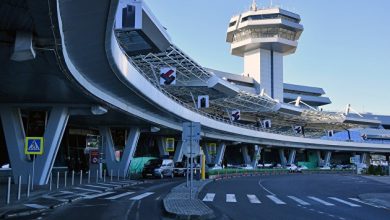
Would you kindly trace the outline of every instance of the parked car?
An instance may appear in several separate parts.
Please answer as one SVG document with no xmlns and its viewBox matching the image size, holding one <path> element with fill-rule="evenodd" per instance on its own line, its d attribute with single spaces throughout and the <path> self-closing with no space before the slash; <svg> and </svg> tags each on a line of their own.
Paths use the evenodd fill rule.
<svg viewBox="0 0 390 220">
<path fill-rule="evenodd" d="M 303 172 L 303 170 L 307 170 L 309 168 L 303 165 L 300 165 L 298 166 L 296 171 L 299 172 Z"/>
<path fill-rule="evenodd" d="M 174 176 L 186 176 L 186 171 L 185 164 L 182 162 L 177 162 L 175 163 L 174 164 L 174 171 L 173 169 Z"/>
<path fill-rule="evenodd" d="M 331 170 L 331 167 L 329 166 L 325 166 L 327 165 L 320 167 L 320 170 Z"/>
<path fill-rule="evenodd" d="M 247 164 L 243 164 L 240 168 L 240 169 L 249 170 L 253 170 L 254 169 L 253 166 Z"/>
<path fill-rule="evenodd" d="M 169 159 L 152 159 L 147 162 L 144 166 L 142 173 L 143 178 L 150 177 L 157 177 L 161 178 L 168 177 L 174 178 L 174 165 L 173 160 Z"/>
<path fill-rule="evenodd" d="M 208 169 L 211 170 L 219 170 L 223 169 L 221 165 L 217 164 L 212 164 L 211 167 L 210 165 Z"/>
<path fill-rule="evenodd" d="M 296 172 L 298 168 L 295 164 L 288 164 L 287 163 L 286 168 L 289 172 Z"/>
</svg>

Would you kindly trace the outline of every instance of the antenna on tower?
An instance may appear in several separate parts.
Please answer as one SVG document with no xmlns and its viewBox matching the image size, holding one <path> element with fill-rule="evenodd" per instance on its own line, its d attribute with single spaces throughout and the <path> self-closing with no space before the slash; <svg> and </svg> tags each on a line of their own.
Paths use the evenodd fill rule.
<svg viewBox="0 0 390 220">
<path fill-rule="evenodd" d="M 252 3 L 251 8 L 250 6 L 250 10 L 255 11 L 257 10 L 257 7 L 256 0 L 253 0 Z"/>
</svg>

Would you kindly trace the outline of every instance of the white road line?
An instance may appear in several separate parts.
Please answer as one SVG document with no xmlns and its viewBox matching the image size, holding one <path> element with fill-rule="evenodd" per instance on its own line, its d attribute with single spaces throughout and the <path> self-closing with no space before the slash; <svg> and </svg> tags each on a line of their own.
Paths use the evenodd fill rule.
<svg viewBox="0 0 390 220">
<path fill-rule="evenodd" d="M 117 187 L 122 185 L 123 184 L 119 184 L 107 183 L 97 183 L 97 185 L 108 186 L 113 187 Z"/>
<path fill-rule="evenodd" d="M 132 198 L 129 199 L 131 200 L 139 200 L 144 198 L 150 195 L 154 194 L 154 192 L 148 192 L 141 194 Z"/>
<path fill-rule="evenodd" d="M 106 189 L 111 189 L 111 187 L 107 187 L 94 185 L 84 185 L 86 186 L 95 188 Z"/>
<path fill-rule="evenodd" d="M 273 201 L 275 203 L 279 205 L 283 204 L 287 204 L 281 200 L 274 195 L 267 195 L 267 197 Z"/>
<path fill-rule="evenodd" d="M 235 195 L 236 194 L 226 194 L 226 202 L 233 203 L 237 202 Z"/>
<path fill-rule="evenodd" d="M 250 203 L 258 204 L 262 203 L 261 202 L 257 197 L 256 195 L 248 194 L 247 193 L 248 200 L 249 198 Z"/>
<path fill-rule="evenodd" d="M 41 205 L 37 204 L 24 204 L 25 206 L 36 209 L 48 209 L 48 207 L 46 206 Z"/>
<path fill-rule="evenodd" d="M 215 194 L 216 193 L 207 193 L 203 199 L 204 202 L 212 202 L 214 200 Z"/>
<path fill-rule="evenodd" d="M 322 204 L 328 206 L 334 206 L 334 204 L 327 202 L 316 197 L 310 196 L 307 197 Z"/>
<path fill-rule="evenodd" d="M 275 194 L 266 188 L 262 185 L 261 180 L 259 180 L 258 183 L 258 185 L 264 189 L 265 191 L 272 195 L 276 195 Z"/>
<path fill-rule="evenodd" d="M 104 199 L 107 199 L 112 200 L 124 197 L 134 193 L 135 192 L 127 192 L 125 193 L 120 194 L 110 197 Z"/>
<path fill-rule="evenodd" d="M 295 201 L 301 205 L 305 206 L 310 205 L 310 203 L 303 201 L 304 200 L 298 198 L 294 196 L 288 196 L 289 198 Z"/>
<path fill-rule="evenodd" d="M 78 187 L 75 187 L 72 189 L 76 189 L 90 192 L 95 192 L 100 193 L 103 191 L 90 189 Z"/>
<path fill-rule="evenodd" d="M 107 195 L 115 193 L 116 192 L 107 192 L 103 193 L 93 195 L 85 196 L 83 197 L 86 199 L 91 199 L 96 198 Z"/>
<path fill-rule="evenodd" d="M 361 207 L 361 206 L 347 201 L 334 197 L 327 197 L 331 199 L 339 202 L 350 206 L 353 207 Z"/>
<path fill-rule="evenodd" d="M 366 202 L 363 201 L 357 198 L 349 198 L 349 199 L 354 201 L 357 202 L 370 206 L 377 208 L 385 208 L 383 206 L 379 206 Z"/>
</svg>

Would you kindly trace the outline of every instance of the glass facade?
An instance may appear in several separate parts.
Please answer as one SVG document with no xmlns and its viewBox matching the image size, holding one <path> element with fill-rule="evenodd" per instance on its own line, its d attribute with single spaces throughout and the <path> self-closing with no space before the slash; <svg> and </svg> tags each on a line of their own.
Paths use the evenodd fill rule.
<svg viewBox="0 0 390 220">
<path fill-rule="evenodd" d="M 297 40 L 297 37 L 296 32 L 284 28 L 278 27 L 264 27 L 260 28 L 249 28 L 244 30 L 240 32 L 235 33 L 233 36 L 233 42 L 236 42 L 252 38 L 263 38 L 278 37 L 289 40 L 293 41 Z"/>
</svg>

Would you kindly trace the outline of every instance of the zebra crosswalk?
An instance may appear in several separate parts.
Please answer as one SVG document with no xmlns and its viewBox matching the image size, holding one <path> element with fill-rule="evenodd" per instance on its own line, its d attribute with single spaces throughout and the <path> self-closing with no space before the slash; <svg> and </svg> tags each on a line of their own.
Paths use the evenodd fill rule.
<svg viewBox="0 0 390 220">
<path fill-rule="evenodd" d="M 261 196 L 253 194 L 247 194 L 242 196 L 230 193 L 228 194 L 217 195 L 216 193 L 206 193 L 203 198 L 202 201 L 206 203 L 211 203 L 223 199 L 224 202 L 229 203 L 237 203 L 248 202 L 252 204 L 256 204 L 260 205 L 263 203 L 269 203 L 284 206 L 282 205 L 293 204 L 304 206 L 319 205 L 332 207 L 339 206 L 345 206 L 349 207 L 356 208 L 362 207 L 362 205 L 373 206 L 371 207 L 382 208 L 368 203 L 365 203 L 357 198 L 349 198 L 327 197 L 320 197 L 311 195 L 309 196 L 299 196 L 301 197 L 291 195 L 281 196 L 270 194 L 272 195 L 265 195 Z"/>
</svg>

